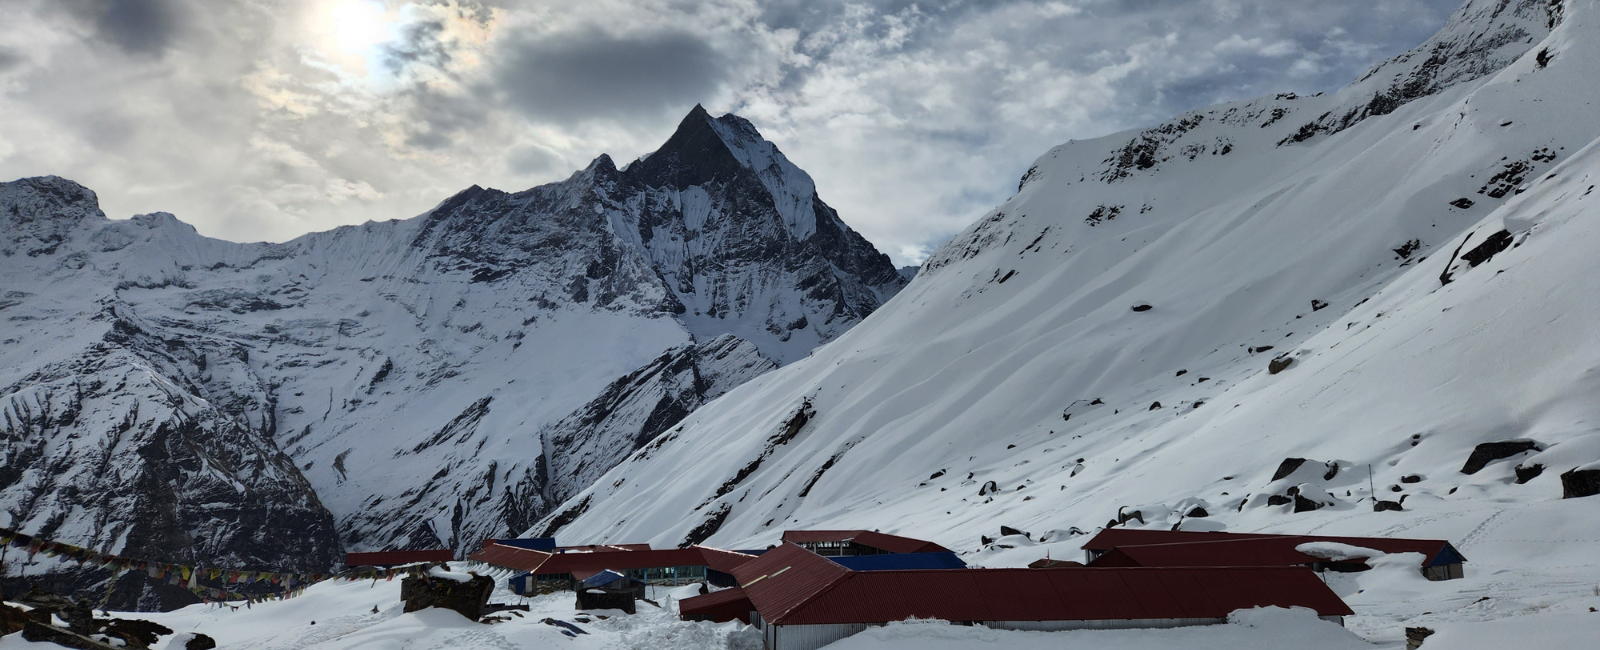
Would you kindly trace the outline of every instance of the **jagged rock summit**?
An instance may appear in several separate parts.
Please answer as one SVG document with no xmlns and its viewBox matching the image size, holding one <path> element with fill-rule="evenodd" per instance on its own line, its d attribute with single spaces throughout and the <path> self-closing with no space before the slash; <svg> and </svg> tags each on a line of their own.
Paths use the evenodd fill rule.
<svg viewBox="0 0 1600 650">
<path fill-rule="evenodd" d="M 496 282 L 522 274 L 521 282 L 552 286 L 545 299 L 562 294 L 570 301 L 605 308 L 676 314 L 699 341 L 730 333 L 754 343 L 765 356 L 786 364 L 845 331 L 906 284 L 888 258 L 846 225 L 817 195 L 813 181 L 743 119 L 731 114 L 714 119 L 698 104 L 661 148 L 619 170 L 605 154 L 566 181 L 513 194 L 473 187 L 451 198 L 428 214 L 412 245 L 471 273 L 477 282 Z"/>
<path fill-rule="evenodd" d="M 619 169 L 604 155 L 566 180 L 514 193 L 473 186 L 416 218 L 343 227 L 281 243 L 238 244 L 207 238 L 174 217 L 159 213 L 112 221 L 99 211 L 92 190 L 49 176 L 0 184 L 0 409 L 8 463 L 0 477 L 2 524 L 104 551 L 217 564 L 327 566 L 345 549 L 475 547 L 483 537 L 514 535 L 701 404 L 842 334 L 906 284 L 896 268 L 818 198 L 812 180 L 737 115 L 714 118 L 697 106 L 660 150 Z M 126 507 L 149 502 L 152 516 L 126 519 Z"/>
</svg>

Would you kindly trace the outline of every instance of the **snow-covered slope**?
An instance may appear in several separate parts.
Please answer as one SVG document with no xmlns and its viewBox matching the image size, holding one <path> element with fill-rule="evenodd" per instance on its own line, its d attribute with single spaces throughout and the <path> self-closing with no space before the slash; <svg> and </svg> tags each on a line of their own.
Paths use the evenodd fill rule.
<svg viewBox="0 0 1600 650">
<path fill-rule="evenodd" d="M 1451 538 L 1480 567 L 1543 575 L 1556 566 L 1600 578 L 1592 551 L 1599 498 L 1563 500 L 1559 473 L 1600 459 L 1600 413 L 1593 398 L 1600 365 L 1599 259 L 1592 254 L 1600 228 L 1600 84 L 1600 9 L 1593 0 L 1471 0 L 1434 39 L 1335 94 L 1269 97 L 1193 111 L 1155 128 L 1062 145 L 1040 157 L 1013 197 L 932 255 L 908 288 L 850 332 L 805 359 L 752 381 L 699 410 L 578 495 L 542 525 L 569 540 L 679 542 L 704 538 L 733 548 L 774 542 L 784 527 L 869 528 L 938 540 L 987 564 L 1019 564 L 1045 554 L 1075 555 L 1070 529 L 1089 531 L 1136 509 L 1131 525 L 1211 529 L 1402 533 Z M 1541 475 L 1516 484 L 1513 468 L 1533 451 L 1465 475 L 1461 467 L 1479 442 L 1536 439 L 1548 461 Z M 1002 523 L 1047 537 L 1046 549 L 984 547 Z M 1496 521 L 1543 528 L 1536 539 L 1590 541 L 1516 552 L 1517 530 L 1496 530 Z M 1374 513 L 1374 495 L 1405 509 Z"/>
<path fill-rule="evenodd" d="M 224 564 L 300 560 L 325 568 L 345 548 L 476 546 L 482 538 L 516 532 L 701 404 L 845 331 L 906 284 L 891 264 L 819 199 L 809 178 L 737 115 L 713 118 L 697 107 L 659 151 L 619 171 L 605 155 L 565 181 L 513 193 L 471 187 L 415 219 L 341 228 L 278 244 L 238 244 L 206 238 L 168 214 L 106 220 L 88 189 L 52 176 L 0 184 L 0 317 L 0 402 L 8 453 L 0 491 L 9 526 L 120 552 L 125 530 L 161 527 L 127 539 L 160 538 L 176 556 Z M 212 524 L 125 521 L 118 495 L 213 512 Z M 211 528 L 257 539 L 294 540 L 250 556 Z M 133 488 L 142 472 L 156 478 L 182 471 L 191 488 Z M 239 494 L 210 504 L 212 477 L 230 480 Z M 129 476 L 109 476 L 106 467 L 125 467 Z"/>
</svg>

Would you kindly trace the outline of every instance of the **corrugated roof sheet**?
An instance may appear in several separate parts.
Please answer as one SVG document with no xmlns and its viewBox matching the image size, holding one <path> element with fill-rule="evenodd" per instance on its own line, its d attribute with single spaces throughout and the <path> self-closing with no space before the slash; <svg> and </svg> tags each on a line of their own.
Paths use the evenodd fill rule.
<svg viewBox="0 0 1600 650">
<path fill-rule="evenodd" d="M 948 551 L 948 549 L 929 541 L 865 530 L 785 530 L 782 541 L 792 543 L 851 542 L 893 553 L 916 553 Z"/>
<path fill-rule="evenodd" d="M 736 568 L 733 573 L 740 586 L 765 620 L 773 622 L 853 573 L 842 566 L 793 544 L 786 543 Z"/>
<path fill-rule="evenodd" d="M 735 618 L 748 622 L 748 613 L 756 608 L 741 588 L 733 588 L 684 599 L 678 603 L 680 618 L 706 617 L 716 622 L 726 622 Z"/>
<path fill-rule="evenodd" d="M 679 609 L 681 614 L 690 614 L 696 611 L 713 607 L 718 607 L 734 603 L 747 602 L 748 598 L 742 588 L 730 588 L 685 599 L 679 602 Z"/>
<path fill-rule="evenodd" d="M 738 567 L 756 558 L 756 556 L 739 552 L 710 547 L 695 546 L 690 548 L 698 549 L 705 560 L 705 564 L 711 569 L 731 574 Z"/>
<path fill-rule="evenodd" d="M 1452 563 L 1465 560 L 1447 541 L 1393 538 L 1285 535 L 1119 529 L 1104 529 L 1082 547 L 1087 550 L 1106 551 L 1121 548 L 1162 546 L 1162 549 L 1147 549 L 1134 557 L 1139 566 L 1278 566 L 1316 562 L 1322 560 L 1294 551 L 1295 547 L 1308 542 L 1332 542 L 1373 549 L 1387 553 L 1417 552 L 1425 556 L 1423 566 L 1432 566 L 1436 563 Z M 1174 549 L 1180 545 L 1195 545 L 1195 549 Z M 1212 554 L 1209 559 L 1201 554 Z"/>
<path fill-rule="evenodd" d="M 1296 567 L 1158 568 L 1069 569 L 1045 571 L 1026 569 L 986 569 L 853 572 L 797 546 L 786 544 L 734 571 L 751 603 L 770 624 L 789 625 L 891 622 L 913 617 L 965 621 L 1015 621 L 1222 618 L 1234 610 L 1258 606 L 1307 607 L 1323 615 L 1349 615 L 1351 610 L 1308 569 Z"/>
<path fill-rule="evenodd" d="M 479 552 L 469 555 L 469 559 L 507 568 L 523 571 L 532 571 L 539 568 L 548 558 L 552 557 L 553 553 L 517 548 L 487 541 Z"/>
<path fill-rule="evenodd" d="M 554 547 L 554 552 L 561 553 L 571 553 L 575 552 L 584 553 L 598 552 L 629 551 L 651 550 L 651 547 L 645 543 L 637 544 L 595 545 L 586 545 Z"/>
<path fill-rule="evenodd" d="M 943 552 L 890 554 L 832 557 L 828 559 L 854 571 L 908 570 L 925 569 L 953 569 L 966 568 L 966 564 L 952 551 Z"/>
</svg>

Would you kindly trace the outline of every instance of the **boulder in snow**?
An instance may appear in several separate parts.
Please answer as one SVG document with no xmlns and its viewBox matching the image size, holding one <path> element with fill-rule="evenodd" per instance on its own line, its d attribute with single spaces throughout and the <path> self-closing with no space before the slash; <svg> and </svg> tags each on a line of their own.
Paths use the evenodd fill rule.
<svg viewBox="0 0 1600 650">
<path fill-rule="evenodd" d="M 1308 460 L 1304 458 L 1285 458 L 1280 464 L 1272 477 L 1271 481 L 1277 481 L 1288 476 Z"/>
<path fill-rule="evenodd" d="M 1275 375 L 1290 367 L 1293 363 L 1294 359 L 1286 354 L 1275 358 L 1269 362 L 1268 367 L 1269 374 Z"/>
<path fill-rule="evenodd" d="M 1517 465 L 1514 469 L 1517 478 L 1515 482 L 1518 484 L 1524 484 L 1542 474 L 1545 468 L 1543 464 L 1537 463 L 1524 462 L 1524 463 Z"/>
<path fill-rule="evenodd" d="M 1477 445 L 1460 471 L 1464 474 L 1471 475 L 1476 473 L 1493 461 L 1511 457 L 1524 452 L 1540 449 L 1540 445 L 1535 441 L 1526 439 L 1518 439 L 1505 441 L 1482 443 Z"/>
<path fill-rule="evenodd" d="M 1592 496 L 1600 494 L 1600 466 L 1592 466 L 1587 469 L 1583 468 L 1573 469 L 1560 475 L 1563 487 L 1563 498 L 1578 498 Z"/>
<path fill-rule="evenodd" d="M 463 582 L 456 578 L 459 574 L 444 572 L 444 576 L 437 577 L 430 575 L 404 578 L 401 587 L 401 598 L 404 603 L 404 612 L 412 612 L 431 607 L 437 607 L 454 610 L 470 620 L 476 621 L 481 618 L 485 606 L 494 588 L 494 579 L 469 573 L 469 579 Z"/>
</svg>

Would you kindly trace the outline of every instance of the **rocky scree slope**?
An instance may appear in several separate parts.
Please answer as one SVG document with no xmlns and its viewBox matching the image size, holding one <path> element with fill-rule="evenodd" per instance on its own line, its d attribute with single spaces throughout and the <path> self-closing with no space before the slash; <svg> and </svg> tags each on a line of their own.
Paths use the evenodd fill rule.
<svg viewBox="0 0 1600 650">
<path fill-rule="evenodd" d="M 1480 561 L 1526 574 L 1568 570 L 1600 576 L 1590 545 L 1542 546 L 1539 554 L 1513 551 L 1533 526 L 1539 539 L 1591 539 L 1596 498 L 1564 499 L 1563 475 L 1600 468 L 1600 415 L 1591 399 L 1600 362 L 1591 238 L 1600 233 L 1599 146 L 1600 7 L 1588 0 L 1471 0 L 1425 46 L 1384 63 L 1349 87 L 1327 95 L 1266 97 L 1189 112 L 1157 127 L 1058 146 L 1039 158 L 1010 199 L 931 255 L 908 288 L 854 329 L 795 364 L 757 378 L 697 411 L 577 495 L 533 530 L 593 541 L 707 542 L 733 548 L 773 543 L 785 527 L 868 528 L 934 539 L 973 554 L 974 562 L 1037 559 L 1041 538 L 1070 558 L 1078 535 L 1109 525 L 1446 537 Z M 1466 463 L 1482 443 L 1527 441 L 1472 472 Z M 991 546 L 1000 524 L 1037 533 Z M 988 554 L 1022 544 L 1029 558 Z"/>
<path fill-rule="evenodd" d="M 128 554 L 144 539 L 162 539 L 169 554 L 226 565 L 231 561 L 328 566 L 345 550 L 409 547 L 476 548 L 481 539 L 519 532 L 629 453 L 710 399 L 842 333 L 905 285 L 895 268 L 817 197 L 810 179 L 740 117 L 713 118 L 697 106 L 662 149 L 619 170 L 605 155 L 564 181 L 512 194 L 474 186 L 417 218 L 345 227 L 279 244 L 238 244 L 203 237 L 169 214 L 151 214 L 123 221 L 105 219 L 89 190 L 57 177 L 0 184 L 0 269 L 6 280 L 0 307 L 0 396 L 9 455 L 1 493 L 12 527 Z M 160 501 L 178 517 L 127 519 L 116 498 Z M 180 474 L 177 484 L 106 473 L 109 468 L 156 477 Z"/>
</svg>

